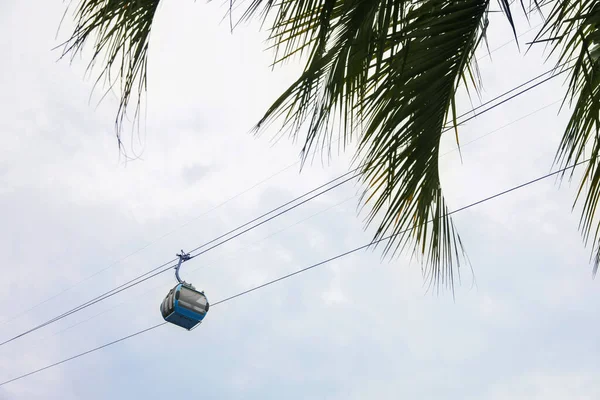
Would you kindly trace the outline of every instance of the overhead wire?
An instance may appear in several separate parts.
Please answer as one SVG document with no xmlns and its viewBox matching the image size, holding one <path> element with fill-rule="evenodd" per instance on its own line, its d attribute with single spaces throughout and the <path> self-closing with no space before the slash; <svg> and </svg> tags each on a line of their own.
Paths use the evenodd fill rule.
<svg viewBox="0 0 600 400">
<path fill-rule="evenodd" d="M 537 113 L 546 109 L 554 105 L 562 102 L 562 98 L 541 107 L 507 123 L 503 125 L 477 137 L 467 142 L 461 144 L 459 148 L 463 148 L 476 142 L 484 138 L 508 127 L 514 124 L 532 116 Z M 458 148 L 454 148 L 440 155 L 440 157 L 443 157 L 459 149 Z"/>
<path fill-rule="evenodd" d="M 253 245 L 269 239 L 287 230 L 319 215 L 343 204 L 354 198 L 358 197 L 357 193 L 337 203 L 319 211 L 290 225 L 271 233 L 252 243 L 249 245 Z M 39 343 L 51 338 L 58 336 L 69 330 L 86 323 L 98 317 L 114 310 L 117 308 L 131 303 L 127 301 L 123 301 L 116 304 L 111 307 L 93 315 L 83 320 L 71 325 L 40 339 Z M 157 290 L 158 289 L 163 287 L 163 285 L 157 285 L 150 289 L 143 291 L 142 294 Z M 194 272 L 199 270 L 203 265 L 188 270 L 188 274 L 192 274 Z M 224 260 L 220 257 L 220 261 Z"/>
<path fill-rule="evenodd" d="M 508 127 L 552 106 L 561 102 L 563 100 L 559 99 L 526 114 L 482 135 L 481 135 L 474 139 L 460 145 L 462 149 L 492 134 Z M 104 310 L 92 316 L 67 327 L 41 340 L 44 340 L 61 334 L 68 330 L 85 323 L 99 316 L 111 311 L 124 304 L 126 302 L 121 302 L 110 308 L 111 309 Z M 262 241 L 309 219 L 353 198 L 358 196 L 354 195 L 333 206 L 329 207 L 314 214 L 309 217 L 298 222 L 290 226 L 288 226 L 265 237 L 259 241 Z M 458 150 L 458 148 L 454 148 L 440 155 L 441 158 L 453 152 Z M 200 267 L 190 270 L 192 272 L 197 271 Z M 158 289 L 158 285 L 151 290 Z M 148 290 L 142 293 L 146 293 L 150 290 Z"/>
<path fill-rule="evenodd" d="M 512 43 L 516 41 L 515 40 L 514 38 L 510 40 L 495 48 L 484 55 L 477 58 L 477 62 L 485 58 L 489 57 L 491 61 L 491 54 L 498 50 L 499 50 Z M 543 22 L 541 22 L 522 33 L 517 36 L 517 38 L 519 38 L 523 36 L 537 28 L 543 25 Z"/>
<path fill-rule="evenodd" d="M 113 296 L 172 269 L 176 266 L 171 264 L 175 261 L 171 260 L 119 286 L 47 321 L 31 328 L 0 343 L 0 347 L 69 316 L 97 303 Z M 344 184 L 357 177 L 359 173 L 349 177 L 300 202 L 283 210 L 272 216 L 243 230 L 232 236 L 192 256 L 191 259 L 203 254 L 248 232 L 316 198 Z M 294 199 L 275 209 L 264 214 L 241 226 L 244 227 L 264 217 L 265 216 L 290 204 L 298 199 Z M 239 227 L 194 249 L 190 253 L 194 252 L 219 239 L 224 237 L 240 228 Z M 313 193 L 319 189 L 328 186 L 329 182 L 308 192 L 308 194 Z M 334 180 L 346 177 L 355 171 L 349 171 Z M 307 195 L 305 194 L 299 197 L 299 199 Z"/>
<path fill-rule="evenodd" d="M 0 321 L 0 326 L 6 324 L 19 318 L 41 306 L 71 290 L 79 285 L 112 268 L 133 256 L 139 253 L 182 228 L 188 225 L 192 222 L 214 211 L 235 199 L 250 191 L 299 163 L 299 160 L 288 165 L 246 189 L 225 200 L 203 213 L 186 221 L 185 223 L 156 238 L 145 245 L 109 264 L 108 266 L 97 271 L 80 280 L 56 294 L 49 297 L 22 311 L 4 320 Z M 175 258 L 169 262 L 177 261 Z"/>
<path fill-rule="evenodd" d="M 178 259 L 173 259 L 102 294 L 45 322 L 27 330 L 0 343 L 2 346 L 60 320 L 143 282 L 167 271 L 176 265 L 169 265 Z M 218 240 L 296 201 L 301 198 L 349 175 L 356 172 L 359 168 L 355 168 L 308 192 L 228 232 L 192 250 L 190 254 L 197 251 Z M 211 250 L 269 221 L 319 196 L 324 193 L 362 175 L 357 172 L 355 175 L 312 197 L 249 228 L 192 256 L 194 258 Z M 540 81 L 485 109 L 470 116 L 457 125 L 461 125 L 541 85 L 559 76 L 571 68 L 566 68 Z M 540 78 L 568 64 L 572 60 L 569 60 L 548 70 L 505 92 L 458 116 L 457 119 L 462 118 L 475 111 L 486 106 Z M 452 127 L 447 127 L 442 133 L 452 130 Z"/>
<path fill-rule="evenodd" d="M 516 93 L 509 97 L 480 112 L 476 113 L 463 121 L 461 121 L 459 125 L 461 125 L 471 120 L 488 111 L 497 107 L 533 89 L 538 87 L 543 84 L 555 78 L 568 71 L 571 68 L 565 69 L 538 82 L 531 86 L 526 88 L 521 91 Z M 447 131 L 453 128 L 448 128 Z"/>
<path fill-rule="evenodd" d="M 348 182 L 349 182 L 361 174 L 357 173 L 358 168 L 356 168 L 343 174 L 321 186 L 306 193 L 302 196 L 312 193 L 321 188 L 331 184 L 336 181 L 342 179 L 343 180 L 312 196 L 291 207 L 276 214 L 263 221 L 232 236 L 208 248 L 203 250 L 192 256 L 190 259 L 197 257 L 215 248 L 236 238 L 257 227 L 266 223 L 279 216 L 292 210 Z M 190 251 L 190 254 L 196 252 L 205 247 L 208 244 L 213 243 L 217 240 L 213 239 L 211 242 L 195 248 Z M 235 229 L 237 230 L 248 225 L 246 224 Z M 284 206 L 281 206 L 274 210 L 275 211 L 280 209 Z M 284 205 L 288 205 L 292 202 L 289 202 Z M 258 218 L 252 221 L 255 221 L 261 218 Z M 227 235 L 222 235 L 221 238 L 225 236 Z"/>
<path fill-rule="evenodd" d="M 0 326 L 15 320 L 21 317 L 39 307 L 71 290 L 80 284 L 89 280 L 103 272 L 107 271 L 125 260 L 137 254 L 180 229 L 188 225 L 192 222 L 209 213 L 219 208 L 276 176 L 290 168 L 300 163 L 300 160 L 288 165 L 280 170 L 241 192 L 220 203 L 204 213 L 188 221 L 174 229 L 151 241 L 145 245 L 132 252 L 103 268 L 80 280 L 56 294 L 22 311 L 7 319 L 0 321 Z M 477 58 L 478 61 L 490 55 L 516 40 L 512 39 L 491 50 L 485 55 Z M 539 26 L 539 24 L 516 36 L 518 38 L 523 36 Z M 530 80 L 512 89 L 513 91 L 532 81 Z M 552 71 L 550 70 L 539 76 L 532 78 L 534 80 Z M 485 103 L 469 111 L 471 112 L 483 106 Z M 497 99 L 497 97 L 487 102 L 488 103 Z M 169 262 L 176 262 L 175 258 Z"/>
<path fill-rule="evenodd" d="M 413 227 L 377 240 L 372 241 L 368 243 L 309 266 L 295 271 L 225 298 L 216 302 L 211 305 L 211 309 L 219 305 L 274 284 L 349 255 L 368 248 L 374 245 L 391 239 L 399 235 L 418 228 Z M 439 218 L 432 218 L 424 224 L 430 223 L 438 219 L 447 217 L 492 200 L 540 181 L 559 174 L 583 164 L 589 162 L 591 158 L 552 172 L 484 198 L 447 213 Z M 70 357 L 0 383 L 0 387 L 13 382 L 73 360 L 131 338 L 165 325 L 169 322 L 163 322 L 134 333 Z"/>
</svg>

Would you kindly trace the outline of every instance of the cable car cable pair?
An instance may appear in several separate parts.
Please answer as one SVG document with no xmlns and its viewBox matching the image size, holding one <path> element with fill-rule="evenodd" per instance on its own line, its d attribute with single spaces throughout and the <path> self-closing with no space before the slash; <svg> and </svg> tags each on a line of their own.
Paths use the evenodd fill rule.
<svg viewBox="0 0 600 400">
<path fill-rule="evenodd" d="M 153 272 L 167 264 L 167 262 L 161 266 L 154 269 L 93 299 L 25 332 L 1 343 L 0 346 L 5 344 L 63 318 L 105 299 L 159 274 L 167 271 L 170 267 L 155 273 L 147 277 L 140 281 L 134 282 L 138 279 Z M 548 81 L 557 77 L 573 67 L 569 67 L 527 88 L 522 90 L 509 98 L 499 103 L 495 104 L 472 116 L 465 121 L 461 121 L 461 124 L 491 110 L 512 99 Z M 470 111 L 459 116 L 463 117 L 476 110 L 483 107 L 492 102 L 540 78 L 549 73 L 553 72 L 560 67 L 564 67 L 572 60 L 568 60 L 562 64 L 545 72 L 510 90 L 474 108 Z M 252 227 L 205 250 L 200 253 L 193 256 L 194 257 L 222 244 L 284 213 L 314 198 L 353 178 L 353 177 L 310 198 Z M 301 198 L 312 192 L 333 182 L 356 170 L 353 170 L 297 198 L 296 200 Z M 263 217 L 284 206 L 284 205 L 263 215 Z M 195 249 L 194 251 L 206 246 L 210 242 Z M 453 128 L 447 128 L 444 132 Z M 232 232 L 242 227 L 240 227 L 233 230 Z M 285 204 L 290 204 L 293 200 Z"/>
<path fill-rule="evenodd" d="M 214 303 L 216 305 L 227 302 L 233 299 L 299 274 L 361 250 L 366 249 L 376 244 L 392 238 L 400 234 L 416 228 L 415 226 L 406 230 L 371 242 L 320 262 L 296 271 L 252 288 Z M 168 322 L 163 322 L 107 343 L 38 369 L 0 383 L 0 387 L 26 377 L 62 364 L 91 353 L 157 328 L 166 324 Z M 559 174 L 588 162 L 596 157 L 592 157 L 556 171 L 537 178 L 498 193 L 462 207 L 446 214 L 441 217 L 452 215 L 517 190 L 552 176 Z M 429 220 L 428 223 L 435 220 L 440 217 Z"/>
<path fill-rule="evenodd" d="M 0 343 L 0 347 L 4 345 L 82 310 L 152 278 L 169 270 L 174 267 L 167 265 L 177 260 L 176 258 L 155 268 L 81 304 L 51 319 Z M 251 226 L 240 232 L 209 247 L 190 257 L 189 259 L 199 256 L 260 226 L 276 218 L 281 215 L 290 211 L 342 185 L 359 176 L 358 172 L 356 174 L 339 182 L 288 208 L 286 208 L 266 219 Z M 308 195 L 356 172 L 356 168 L 300 196 L 232 230 L 198 247 L 191 252 L 196 251 L 238 230 Z"/>
</svg>

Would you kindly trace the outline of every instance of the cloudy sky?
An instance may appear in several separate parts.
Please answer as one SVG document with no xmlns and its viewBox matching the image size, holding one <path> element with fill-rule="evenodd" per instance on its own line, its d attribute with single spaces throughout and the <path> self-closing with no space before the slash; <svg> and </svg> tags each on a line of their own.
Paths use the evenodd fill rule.
<svg viewBox="0 0 600 400">
<path fill-rule="evenodd" d="M 597 399 L 600 395 L 597 334 L 600 293 L 577 228 L 578 214 L 570 212 L 576 185 L 547 180 L 458 214 L 455 219 L 474 269 L 464 268 L 454 302 L 448 291 L 437 295 L 425 292 L 419 264 L 404 256 L 382 264 L 378 252 L 361 252 L 211 309 L 202 327 L 190 332 L 168 325 L 70 362 L 0 387 L 0 399 L 90 399 L 161 398 L 175 394 L 213 399 L 545 399 Z M 247 132 L 301 66 L 293 64 L 271 71 L 272 56 L 257 25 L 245 25 L 231 35 L 220 3 L 163 2 L 152 35 L 147 116 L 141 138 L 125 136 L 126 145 L 134 145 L 140 159 L 125 163 L 118 150 L 112 123 L 117 104 L 114 96 L 97 105 L 98 96 L 90 98 L 93 80 L 84 78 L 85 61 L 57 61 L 59 53 L 51 50 L 69 31 L 56 32 L 65 6 L 61 0 L 5 1 L 0 2 L 0 51 L 4 54 L 0 77 L 0 136 L 0 249 L 4 257 L 0 286 L 0 342 L 173 258 L 180 249 L 191 249 L 347 171 L 349 154 L 336 155 L 329 164 L 314 163 L 298 173 L 299 145 L 285 139 L 273 145 L 267 136 L 257 139 Z M 206 291 L 211 303 L 368 242 L 371 236 L 356 213 L 358 187 L 347 184 L 183 266 L 182 276 Z M 464 145 L 462 164 L 450 138 L 444 142 L 441 177 L 449 204 L 454 209 L 548 172 L 568 113 L 558 114 L 562 80 L 557 79 L 468 123 L 460 132 Z M 167 273 L 0 348 L 0 381 L 4 381 L 161 322 L 158 305 L 176 280 Z M 512 43 L 479 60 L 484 82 L 484 101 L 549 68 L 536 48 L 526 56 Z M 491 50 L 510 40 L 508 26 L 501 16 L 494 16 L 489 37 Z M 60 293 L 57 297 L 24 314 L 25 310 Z M 519 34 L 530 29 L 521 17 Z M 471 107 L 465 97 L 461 109 Z"/>
</svg>

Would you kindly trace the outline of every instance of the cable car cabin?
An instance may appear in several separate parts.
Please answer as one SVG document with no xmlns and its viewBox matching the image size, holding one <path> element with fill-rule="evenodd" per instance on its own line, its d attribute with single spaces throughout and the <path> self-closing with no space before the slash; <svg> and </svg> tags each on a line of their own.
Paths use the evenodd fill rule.
<svg viewBox="0 0 600 400">
<path fill-rule="evenodd" d="M 191 287 L 180 283 L 170 290 L 160 307 L 163 318 L 166 321 L 189 330 L 201 323 L 209 309 L 209 304 L 205 295 Z"/>
</svg>

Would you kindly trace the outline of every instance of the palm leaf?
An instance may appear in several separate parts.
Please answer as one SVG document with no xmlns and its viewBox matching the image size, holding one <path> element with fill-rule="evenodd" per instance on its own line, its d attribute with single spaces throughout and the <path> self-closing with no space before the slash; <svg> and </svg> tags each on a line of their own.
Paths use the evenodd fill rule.
<svg viewBox="0 0 600 400">
<path fill-rule="evenodd" d="M 453 286 L 454 266 L 458 266 L 462 245 L 451 219 L 440 187 L 438 158 L 441 133 L 448 120 L 456 124 L 453 105 L 459 81 L 467 82 L 465 75 L 473 76 L 471 83 L 479 82 L 474 76 L 473 55 L 485 32 L 489 3 L 485 0 L 374 1 L 370 0 L 298 0 L 284 3 L 277 12 L 271 38 L 280 60 L 285 60 L 300 43 L 309 45 L 305 50 L 309 56 L 303 73 L 272 105 L 257 125 L 257 132 L 262 132 L 265 124 L 281 121 L 282 131 L 295 138 L 304 133 L 303 160 L 312 152 L 328 150 L 332 143 L 334 132 L 340 132 L 340 139 L 345 143 L 356 137 L 360 146 L 355 160 L 360 168 L 365 189 L 361 204 L 371 206 L 366 220 L 367 226 L 380 219 L 374 241 L 391 234 L 395 238 L 385 243 L 383 254 L 392 256 L 408 245 L 422 258 L 428 268 L 426 274 L 433 283 Z M 261 15 L 268 15 L 275 6 L 267 3 Z M 255 12 L 260 9 L 256 1 L 248 8 Z"/>
<path fill-rule="evenodd" d="M 120 87 L 120 101 L 115 122 L 118 142 L 120 149 L 122 144 L 120 135 L 123 121 L 126 116 L 130 99 L 133 93 L 138 94 L 135 106 L 134 118 L 139 117 L 141 94 L 147 89 L 147 62 L 149 38 L 153 20 L 160 0 L 82 0 L 75 9 L 74 17 L 76 21 L 76 25 L 69 39 L 62 44 L 63 49 L 62 58 L 70 54 L 71 60 L 81 51 L 89 40 L 93 40 L 93 54 L 87 70 L 94 66 L 99 57 L 103 57 L 101 71 L 95 83 L 97 84 L 102 80 L 109 86 L 108 93 L 117 83 Z"/>
<path fill-rule="evenodd" d="M 591 149 L 591 161 L 587 164 L 574 205 L 584 196 L 580 226 L 586 245 L 591 238 L 593 242 L 594 264 L 593 272 L 596 273 L 600 264 L 600 226 L 597 222 L 594 230 L 595 215 L 600 197 L 600 165 L 598 158 L 600 143 L 598 133 L 600 129 L 600 65 L 598 61 L 600 37 L 600 4 L 596 1 L 589 0 L 585 1 L 556 1 L 541 31 L 536 38 L 536 42 L 550 43 L 552 47 L 550 54 L 559 53 L 559 63 L 572 61 L 568 90 L 565 99 L 573 108 L 573 112 L 560 143 L 555 161 L 563 167 L 577 163 L 590 156 L 585 154 L 586 147 Z"/>
<path fill-rule="evenodd" d="M 259 14 L 265 22 L 270 15 L 274 17 L 268 37 L 275 54 L 275 66 L 296 57 L 306 57 L 306 65 L 300 77 L 272 104 L 255 128 L 258 133 L 274 122 L 282 122 L 278 135 L 303 136 L 302 161 L 312 154 L 330 150 L 336 134 L 344 146 L 354 139 L 359 145 L 354 160 L 362 172 L 361 179 L 366 189 L 360 203 L 371 207 L 366 219 L 367 226 L 379 221 L 374 241 L 390 234 L 395 238 L 386 243 L 383 254 L 392 256 L 408 245 L 425 263 L 431 283 L 453 285 L 454 268 L 459 262 L 462 245 L 451 219 L 440 187 L 438 158 L 441 134 L 447 124 L 453 124 L 458 144 L 455 98 L 460 83 L 477 90 L 480 82 L 473 54 L 484 37 L 488 22 L 489 0 L 288 0 L 276 3 L 271 0 L 252 0 L 241 19 L 246 20 Z M 100 56 L 105 56 L 98 82 L 104 78 L 111 87 L 119 82 L 121 95 L 115 123 L 120 146 L 120 130 L 132 95 L 137 92 L 135 115 L 139 111 L 141 95 L 146 89 L 146 66 L 150 33 L 159 0 L 81 0 L 75 13 L 77 24 L 70 39 L 64 43 L 63 56 L 79 52 L 90 39 L 95 38 L 90 69 Z M 515 32 L 510 0 L 497 0 Z"/>
</svg>

